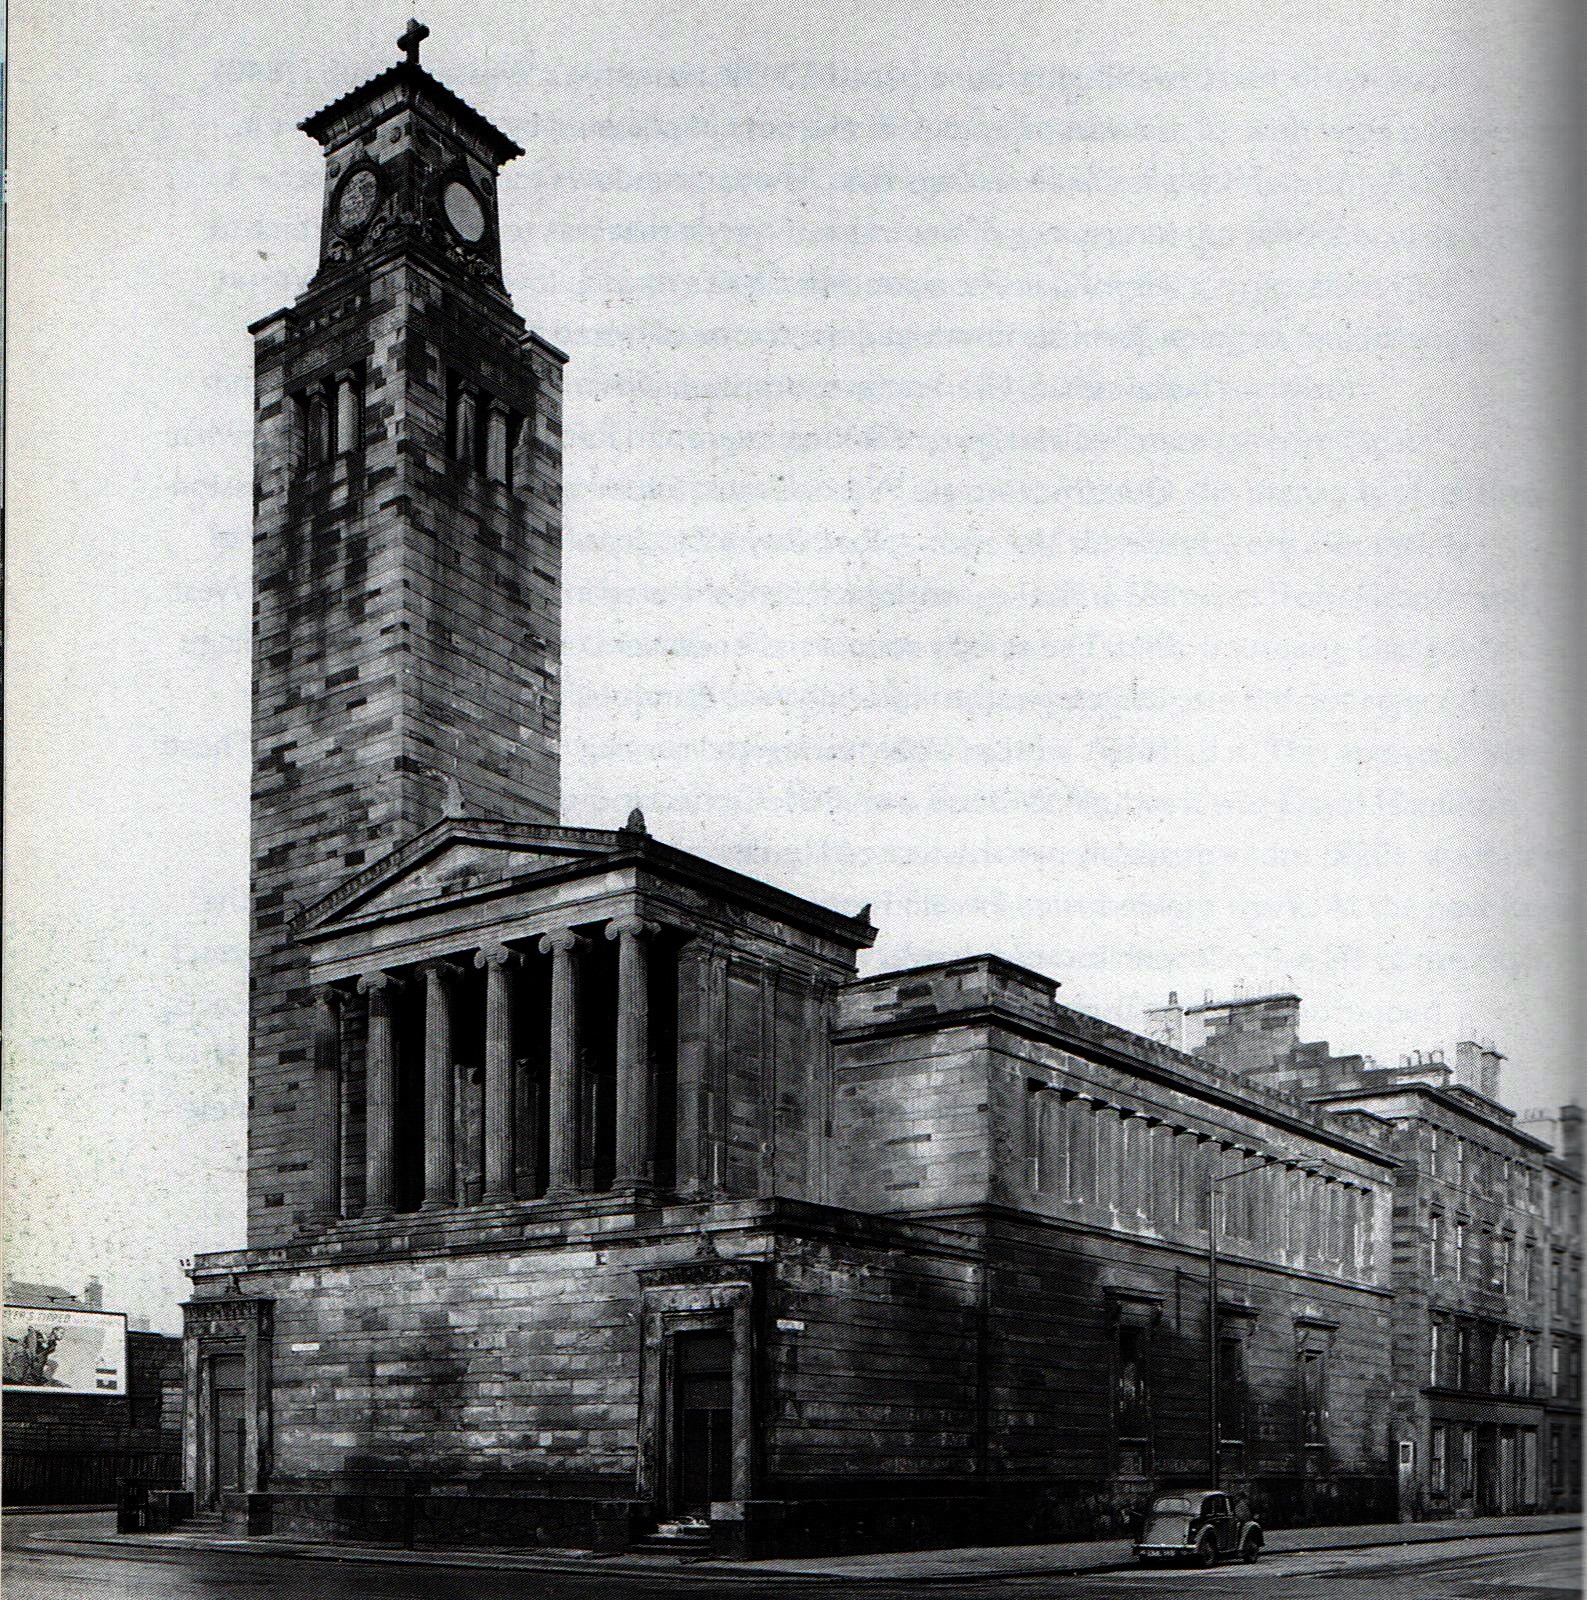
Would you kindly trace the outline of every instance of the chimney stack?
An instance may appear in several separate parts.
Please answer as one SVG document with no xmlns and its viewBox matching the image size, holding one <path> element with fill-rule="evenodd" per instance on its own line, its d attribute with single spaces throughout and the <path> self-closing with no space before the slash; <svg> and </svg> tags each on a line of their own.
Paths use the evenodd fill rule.
<svg viewBox="0 0 1587 1600">
<path fill-rule="evenodd" d="M 1456 1082 L 1491 1100 L 1499 1101 L 1501 1063 L 1506 1058 L 1491 1045 L 1484 1045 L 1469 1040 L 1456 1043 Z"/>
<path fill-rule="evenodd" d="M 1559 1154 L 1561 1159 L 1578 1170 L 1583 1166 L 1583 1108 L 1573 1103 L 1559 1108 Z"/>
</svg>

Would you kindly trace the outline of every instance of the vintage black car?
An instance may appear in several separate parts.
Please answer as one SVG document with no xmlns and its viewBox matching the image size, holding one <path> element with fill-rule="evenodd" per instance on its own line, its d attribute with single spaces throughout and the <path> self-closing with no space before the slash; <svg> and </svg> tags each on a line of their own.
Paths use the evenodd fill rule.
<svg viewBox="0 0 1587 1600">
<path fill-rule="evenodd" d="M 1238 1554 L 1246 1562 L 1255 1561 L 1263 1548 L 1263 1534 L 1257 1522 L 1241 1515 L 1225 1492 L 1209 1490 L 1170 1490 L 1153 1497 L 1134 1551 L 1142 1566 L 1156 1560 L 1190 1560 L 1201 1566 L 1212 1566 L 1221 1556 Z"/>
</svg>

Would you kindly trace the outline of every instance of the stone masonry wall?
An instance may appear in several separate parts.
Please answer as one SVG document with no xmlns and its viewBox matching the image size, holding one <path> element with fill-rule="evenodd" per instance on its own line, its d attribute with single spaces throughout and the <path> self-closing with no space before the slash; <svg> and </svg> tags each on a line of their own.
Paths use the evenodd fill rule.
<svg viewBox="0 0 1587 1600">
<path fill-rule="evenodd" d="M 448 776 L 455 776 L 472 811 L 555 821 L 558 808 L 560 549 L 560 360 L 498 302 L 444 280 L 407 258 L 379 269 L 340 280 L 256 327 L 256 469 L 249 1192 L 249 1243 L 262 1246 L 290 1236 L 307 1203 L 312 1109 L 310 1045 L 303 956 L 291 939 L 290 919 L 349 875 L 442 814 Z M 484 481 L 446 457 L 445 411 L 449 364 L 534 419 L 533 475 L 521 494 Z M 293 396 L 307 384 L 356 362 L 364 372 L 362 449 L 310 470 L 297 459 Z"/>
<path fill-rule="evenodd" d="M 607 1203 L 520 1225 L 510 1248 L 488 1246 L 489 1231 L 461 1216 L 414 1224 L 393 1249 L 390 1224 L 341 1229 L 337 1259 L 320 1249 L 206 1258 L 200 1298 L 227 1287 L 232 1265 L 241 1266 L 243 1292 L 274 1299 L 272 1490 L 289 1494 L 335 1483 L 349 1492 L 377 1493 L 393 1480 L 434 1489 L 469 1482 L 489 1489 L 620 1498 L 634 1494 L 641 1378 L 641 1274 L 706 1260 L 759 1262 L 769 1278 L 756 1336 L 755 1438 L 763 1443 L 762 1477 L 831 1484 L 853 1473 L 903 1482 L 919 1475 L 964 1473 L 971 1466 L 976 1391 L 977 1269 L 949 1239 L 938 1246 L 910 1231 L 831 1210 L 749 1202 L 675 1207 L 639 1218 Z"/>
</svg>

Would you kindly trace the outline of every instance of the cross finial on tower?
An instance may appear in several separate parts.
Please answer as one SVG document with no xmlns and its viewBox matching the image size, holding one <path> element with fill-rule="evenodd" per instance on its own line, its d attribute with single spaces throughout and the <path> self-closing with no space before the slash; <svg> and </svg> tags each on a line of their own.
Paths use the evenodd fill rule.
<svg viewBox="0 0 1587 1600">
<path fill-rule="evenodd" d="M 428 27 L 414 18 L 410 18 L 404 31 L 397 41 L 409 64 L 416 66 L 420 63 L 420 48 L 422 41 L 430 35 Z"/>
</svg>

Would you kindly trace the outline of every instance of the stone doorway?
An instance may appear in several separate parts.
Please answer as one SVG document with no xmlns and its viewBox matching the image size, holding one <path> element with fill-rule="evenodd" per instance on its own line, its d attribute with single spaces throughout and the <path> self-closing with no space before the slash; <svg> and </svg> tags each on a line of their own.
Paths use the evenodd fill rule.
<svg viewBox="0 0 1587 1600">
<path fill-rule="evenodd" d="M 246 1438 L 245 1365 L 243 1355 L 214 1356 L 209 1363 L 209 1427 L 206 1441 L 205 1504 L 218 1508 L 225 1494 L 242 1490 Z"/>
<path fill-rule="evenodd" d="M 670 1513 L 676 1517 L 709 1520 L 712 1503 L 733 1499 L 732 1337 L 727 1329 L 679 1332 L 670 1336 L 668 1366 L 671 1378 L 666 1480 L 669 1487 Z"/>
</svg>

